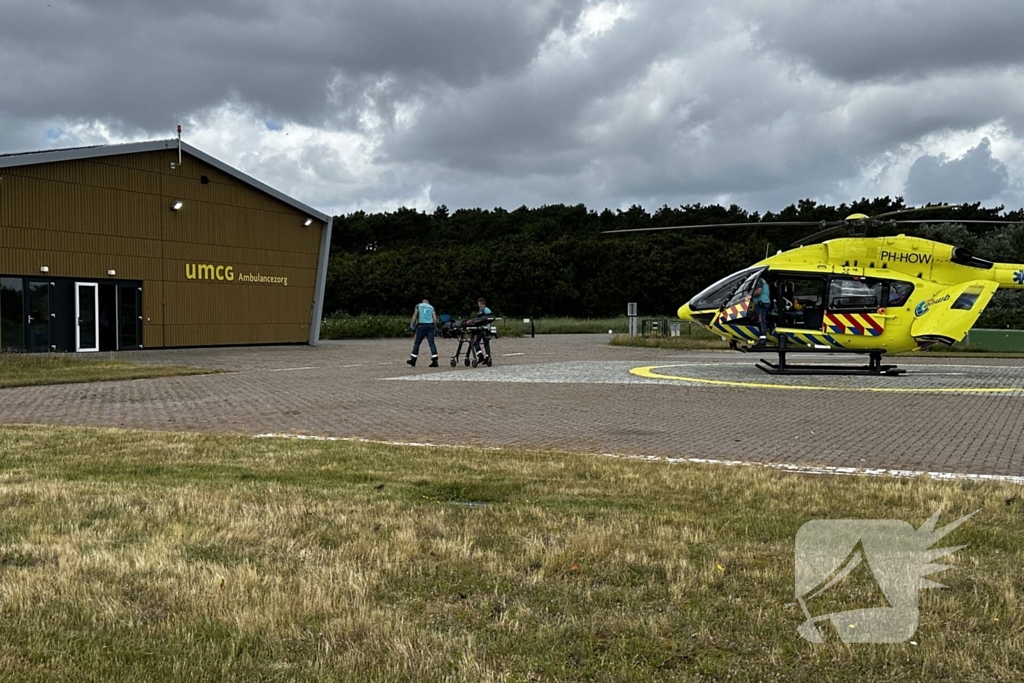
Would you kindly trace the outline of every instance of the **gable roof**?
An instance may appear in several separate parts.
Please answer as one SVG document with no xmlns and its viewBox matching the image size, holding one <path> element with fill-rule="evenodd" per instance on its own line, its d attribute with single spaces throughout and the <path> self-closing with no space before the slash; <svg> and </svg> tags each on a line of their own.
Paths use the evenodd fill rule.
<svg viewBox="0 0 1024 683">
<path fill-rule="evenodd" d="M 0 154 L 0 169 L 47 163 L 168 150 L 178 150 L 179 140 L 173 139 L 110 145 L 102 145 L 6 154 Z M 274 189 L 269 186 L 186 143 L 180 142 L 182 151 L 271 196 L 324 222 L 328 221 L 330 217 L 325 214 Z"/>
</svg>

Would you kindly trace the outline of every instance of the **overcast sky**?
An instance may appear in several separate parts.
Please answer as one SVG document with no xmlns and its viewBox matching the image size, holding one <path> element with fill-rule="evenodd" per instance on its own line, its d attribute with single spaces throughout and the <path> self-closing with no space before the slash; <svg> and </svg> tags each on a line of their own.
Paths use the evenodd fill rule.
<svg viewBox="0 0 1024 683">
<path fill-rule="evenodd" d="M 832 204 L 885 195 L 903 195 L 909 203 L 977 201 L 1019 209 L 1024 203 L 1024 5 L 1020 0 L 719 0 L 715 3 L 685 0 L 203 0 L 0 0 L 0 153 L 172 137 L 177 116 L 186 141 L 326 213 L 391 210 L 403 205 L 424 209 L 584 203 L 593 209 L 731 202 L 753 211 L 778 210 L 805 197 Z"/>
</svg>

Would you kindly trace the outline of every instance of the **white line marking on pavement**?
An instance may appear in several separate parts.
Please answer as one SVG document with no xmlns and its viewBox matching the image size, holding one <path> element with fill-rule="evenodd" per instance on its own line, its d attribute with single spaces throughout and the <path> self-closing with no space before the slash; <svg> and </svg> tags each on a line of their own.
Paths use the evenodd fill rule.
<svg viewBox="0 0 1024 683">
<path fill-rule="evenodd" d="M 317 366 L 306 366 L 304 367 L 283 368 L 269 369 L 241 370 L 228 370 L 221 373 L 214 372 L 195 376 L 213 376 L 219 374 L 228 374 L 232 375 L 247 374 L 254 374 L 270 372 L 299 371 L 306 370 L 321 369 Z"/>
<path fill-rule="evenodd" d="M 778 470 L 798 474 L 884 477 L 903 478 L 926 477 L 945 480 L 997 481 L 1024 484 L 1024 476 L 942 472 L 891 469 L 824 466 L 813 466 L 779 463 L 697 458 L 677 458 L 661 456 L 628 455 L 605 453 L 604 457 L 660 462 L 705 464 L 734 467 L 755 467 Z"/>
<path fill-rule="evenodd" d="M 522 356 L 526 354 L 523 352 L 517 352 L 519 353 L 514 353 L 500 354 L 504 357 Z"/>
<path fill-rule="evenodd" d="M 941 472 L 893 469 L 798 465 L 794 464 L 684 457 L 603 453 L 601 457 L 654 462 L 702 464 L 731 467 L 756 467 L 798 474 L 908 478 L 925 477 L 942 480 L 994 481 L 1024 484 L 1024 476 Z M 273 438 L 303 440 L 351 442 L 410 447 L 497 450 L 515 447 L 478 446 L 378 440 L 356 437 L 339 437 L 308 435 L 268 433 L 255 435 L 255 438 Z"/>
<path fill-rule="evenodd" d="M 341 368 L 348 368 L 363 367 L 374 366 L 391 365 L 395 365 L 399 363 L 396 361 L 394 362 L 363 363 L 353 364 L 338 366 L 336 367 Z"/>
</svg>

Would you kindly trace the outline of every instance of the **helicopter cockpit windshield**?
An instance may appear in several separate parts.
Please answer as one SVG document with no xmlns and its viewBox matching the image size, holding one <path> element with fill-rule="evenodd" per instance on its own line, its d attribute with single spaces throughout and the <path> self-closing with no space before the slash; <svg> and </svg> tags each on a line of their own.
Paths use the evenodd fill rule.
<svg viewBox="0 0 1024 683">
<path fill-rule="evenodd" d="M 731 306 L 749 301 L 762 275 L 766 268 L 757 268 L 746 272 L 750 273 L 738 288 L 730 299 L 726 302 L 725 307 Z"/>
<path fill-rule="evenodd" d="M 748 268 L 725 277 L 711 285 L 693 297 L 687 304 L 692 311 L 702 311 L 719 310 L 727 304 L 741 284 L 755 272 L 763 270 L 763 268 Z"/>
</svg>

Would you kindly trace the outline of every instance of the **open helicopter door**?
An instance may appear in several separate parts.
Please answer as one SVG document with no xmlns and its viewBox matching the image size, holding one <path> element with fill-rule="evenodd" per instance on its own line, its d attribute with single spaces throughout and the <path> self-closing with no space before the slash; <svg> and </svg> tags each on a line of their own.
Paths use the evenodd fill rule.
<svg viewBox="0 0 1024 683">
<path fill-rule="evenodd" d="M 914 310 L 915 319 L 911 327 L 911 334 L 921 347 L 938 342 L 949 345 L 962 340 L 989 302 L 998 287 L 998 283 L 990 280 L 975 280 L 951 286 L 940 291 L 933 296 L 918 303 Z"/>
<path fill-rule="evenodd" d="M 718 322 L 726 324 L 754 315 L 751 304 L 752 295 L 758 280 L 767 269 L 767 267 L 756 270 L 745 279 L 725 305 L 720 311 L 718 317 Z"/>
</svg>

